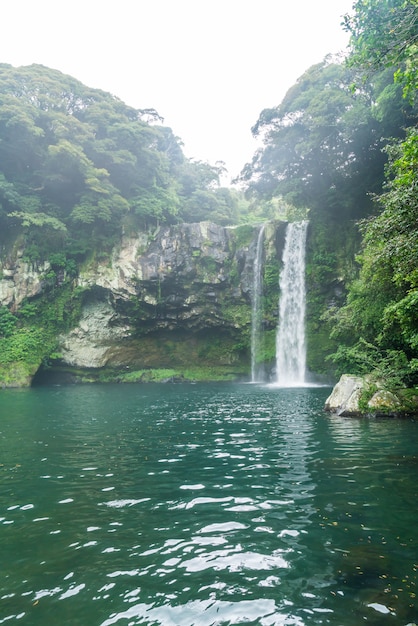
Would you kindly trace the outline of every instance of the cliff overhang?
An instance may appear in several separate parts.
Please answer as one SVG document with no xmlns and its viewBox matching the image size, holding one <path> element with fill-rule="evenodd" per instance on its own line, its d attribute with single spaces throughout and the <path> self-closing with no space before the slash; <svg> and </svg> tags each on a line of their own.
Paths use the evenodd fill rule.
<svg viewBox="0 0 418 626">
<path fill-rule="evenodd" d="M 191 224 L 164 225 L 151 232 L 125 234 L 108 254 L 93 254 L 79 266 L 76 276 L 71 277 L 60 271 L 51 284 L 51 267 L 47 261 L 37 265 L 25 261 L 24 250 L 17 250 L 0 266 L 0 304 L 17 313 L 28 303 L 36 304 L 45 300 L 44 310 L 51 312 L 55 302 L 66 290 L 68 302 L 62 302 L 62 318 L 70 304 L 78 309 L 69 323 L 55 326 L 58 330 L 52 339 L 55 343 L 53 351 L 40 353 L 39 361 L 26 368 L 26 378 L 12 376 L 12 363 L 0 384 L 7 386 L 28 384 L 38 369 L 85 372 L 88 380 L 92 372 L 107 372 L 110 379 L 121 380 L 121 373 L 144 372 L 157 369 L 170 371 L 181 377 L 188 367 L 227 371 L 226 375 L 241 379 L 248 374 L 253 270 L 259 226 L 223 227 L 210 222 Z M 270 223 L 266 231 L 265 262 L 277 264 L 280 260 L 286 223 Z"/>
</svg>

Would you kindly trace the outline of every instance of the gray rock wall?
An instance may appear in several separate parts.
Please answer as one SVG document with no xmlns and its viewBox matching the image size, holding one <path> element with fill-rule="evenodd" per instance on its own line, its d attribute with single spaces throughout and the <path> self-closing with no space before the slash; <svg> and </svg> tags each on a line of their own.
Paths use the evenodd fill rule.
<svg viewBox="0 0 418 626">
<path fill-rule="evenodd" d="M 80 320 L 76 327 L 58 338 L 63 364 L 80 368 L 169 366 L 174 363 L 204 359 L 208 362 L 232 363 L 241 357 L 237 350 L 247 342 L 251 320 L 251 297 L 256 246 L 259 226 L 227 228 L 208 222 L 158 227 L 155 233 L 139 233 L 124 236 L 107 258 L 87 261 L 79 270 L 77 278 L 73 279 L 73 287 L 83 289 L 83 302 Z M 22 252 L 17 252 L 14 259 L 3 260 L 0 266 L 0 304 L 17 311 L 22 301 L 40 296 L 49 287 L 44 277 L 50 267 L 48 263 L 36 266 L 23 262 Z M 270 224 L 266 231 L 265 251 L 275 264 L 280 262 L 285 223 Z"/>
</svg>

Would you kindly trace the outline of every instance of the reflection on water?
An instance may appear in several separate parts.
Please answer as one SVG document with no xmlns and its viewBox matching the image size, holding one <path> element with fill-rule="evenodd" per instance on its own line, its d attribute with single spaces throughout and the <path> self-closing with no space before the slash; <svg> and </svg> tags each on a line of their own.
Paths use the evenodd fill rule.
<svg viewBox="0 0 418 626">
<path fill-rule="evenodd" d="M 329 389 L 278 389 L 253 385 L 136 385 L 32 389 L 1 392 L 0 458 L 0 524 L 2 556 L 0 624 L 18 623 L 33 626 L 56 623 L 94 626 L 147 624 L 204 626 L 230 624 L 356 626 L 360 623 L 401 626 L 418 620 L 415 602 L 417 575 L 417 425 L 414 421 L 349 419 L 326 415 L 322 408 Z"/>
</svg>

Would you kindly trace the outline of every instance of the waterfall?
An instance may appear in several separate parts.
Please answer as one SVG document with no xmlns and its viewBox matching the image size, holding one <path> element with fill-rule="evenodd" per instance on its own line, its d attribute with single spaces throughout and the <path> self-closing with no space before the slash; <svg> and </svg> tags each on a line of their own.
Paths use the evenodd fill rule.
<svg viewBox="0 0 418 626">
<path fill-rule="evenodd" d="M 262 331 L 261 325 L 262 317 L 261 297 L 262 295 L 262 278 L 263 256 L 263 248 L 265 224 L 263 224 L 260 229 L 258 234 L 254 267 L 253 280 L 252 303 L 251 346 L 251 382 L 260 382 L 260 378 L 263 379 L 262 372 L 256 361 L 259 350 Z"/>
<path fill-rule="evenodd" d="M 280 294 L 279 321 L 276 339 L 276 383 L 283 387 L 302 386 L 305 382 L 306 351 L 305 340 L 305 250 L 307 226 L 307 220 L 300 222 L 288 223 L 282 261 L 283 265 L 280 276 Z"/>
</svg>

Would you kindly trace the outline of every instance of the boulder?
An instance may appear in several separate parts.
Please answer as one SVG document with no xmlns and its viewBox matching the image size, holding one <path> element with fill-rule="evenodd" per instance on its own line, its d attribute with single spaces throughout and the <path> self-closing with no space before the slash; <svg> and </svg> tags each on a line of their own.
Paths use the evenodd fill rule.
<svg viewBox="0 0 418 626">
<path fill-rule="evenodd" d="M 342 375 L 339 381 L 335 386 L 332 392 L 325 402 L 325 410 L 343 416 L 351 416 L 360 415 L 359 401 L 365 384 L 364 379 L 358 376 L 348 375 Z"/>
<path fill-rule="evenodd" d="M 325 410 L 341 416 L 360 416 L 365 415 L 377 417 L 382 416 L 389 416 L 393 417 L 417 413 L 417 402 L 410 399 L 408 405 L 402 399 L 402 389 L 399 393 L 399 397 L 395 393 L 384 388 L 384 381 L 376 382 L 372 382 L 367 376 L 363 378 L 351 375 L 343 375 L 335 386 L 331 394 L 327 399 L 325 405 Z M 360 402 L 363 395 L 363 403 Z M 365 401 L 368 396 L 369 400 Z"/>
<path fill-rule="evenodd" d="M 381 390 L 377 391 L 368 402 L 367 406 L 373 414 L 391 414 L 398 411 L 401 407 L 401 403 L 399 399 L 395 394 L 387 390 Z"/>
</svg>

